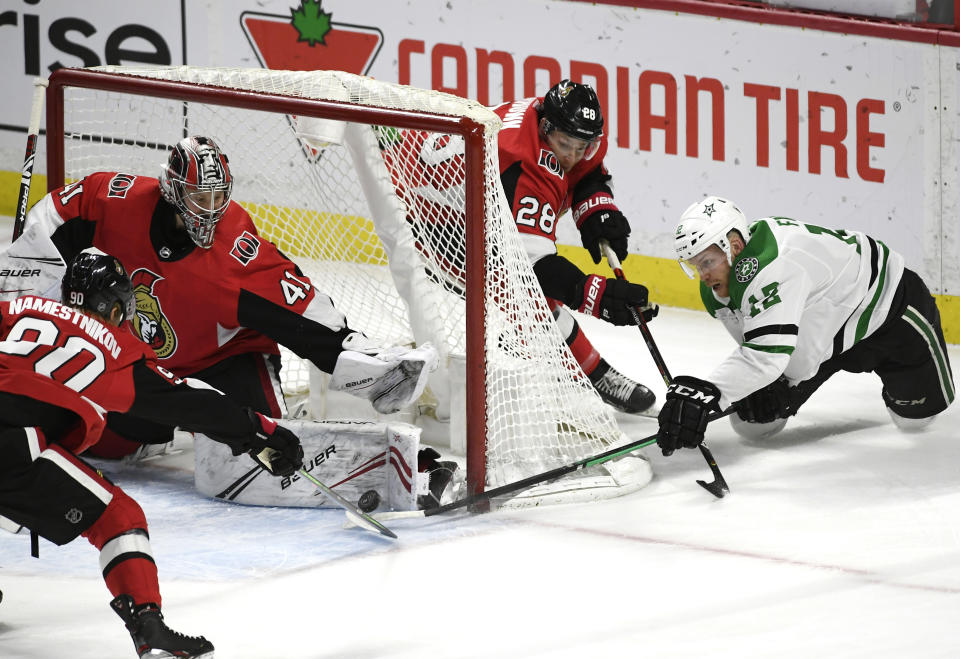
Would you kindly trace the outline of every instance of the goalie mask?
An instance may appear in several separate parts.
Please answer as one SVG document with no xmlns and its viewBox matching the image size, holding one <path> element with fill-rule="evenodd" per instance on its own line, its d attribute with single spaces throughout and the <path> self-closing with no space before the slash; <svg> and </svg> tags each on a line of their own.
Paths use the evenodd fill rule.
<svg viewBox="0 0 960 659">
<path fill-rule="evenodd" d="M 172 150 L 167 164 L 163 166 L 159 180 L 162 195 L 167 202 L 173 205 L 185 224 L 187 232 L 195 244 L 203 248 L 209 248 L 213 245 L 216 226 L 228 206 L 233 182 L 226 156 L 213 139 L 201 136 L 183 138 Z"/>
<path fill-rule="evenodd" d="M 746 242 L 750 237 L 749 225 L 743 212 L 729 200 L 715 196 L 710 196 L 689 206 L 682 214 L 675 233 L 674 244 L 678 259 L 683 270 L 691 279 L 695 278 L 696 268 L 688 261 L 712 245 L 717 245 L 725 254 L 731 266 L 733 260 L 728 233 L 733 230 L 737 230 Z"/>
<path fill-rule="evenodd" d="M 600 104 L 597 96 L 593 89 L 588 86 L 565 79 L 551 88 L 544 97 L 540 111 L 541 118 L 539 127 L 541 134 L 545 136 L 556 130 L 587 143 L 584 159 L 588 160 L 595 155 L 599 147 L 604 121 Z"/>
<path fill-rule="evenodd" d="M 62 300 L 67 305 L 89 311 L 109 320 L 114 306 L 119 304 L 122 312 L 119 324 L 131 317 L 135 309 L 135 298 L 130 280 L 122 264 L 114 257 L 98 251 L 82 251 L 70 263 L 62 280 L 61 288 Z"/>
</svg>

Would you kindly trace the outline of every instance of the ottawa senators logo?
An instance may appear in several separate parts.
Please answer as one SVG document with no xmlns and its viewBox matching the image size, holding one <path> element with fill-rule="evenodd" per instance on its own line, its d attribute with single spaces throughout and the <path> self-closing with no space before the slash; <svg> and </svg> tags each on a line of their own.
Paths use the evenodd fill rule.
<svg viewBox="0 0 960 659">
<path fill-rule="evenodd" d="M 245 267 L 251 261 L 257 257 L 260 244 L 260 240 L 248 231 L 244 231 L 235 241 L 233 247 L 229 254 Z"/>
<path fill-rule="evenodd" d="M 153 291 L 155 283 L 163 278 L 145 268 L 141 268 L 134 271 L 131 276 L 131 281 L 136 299 L 136 312 L 132 320 L 137 336 L 154 350 L 160 359 L 168 358 L 174 353 L 177 347 L 177 338 L 167 318 L 163 313 L 158 299 Z"/>
<path fill-rule="evenodd" d="M 107 197 L 116 198 L 126 198 L 127 194 L 135 181 L 136 176 L 130 174 L 118 173 L 109 181 Z"/>
<path fill-rule="evenodd" d="M 541 149 L 538 164 L 542 168 L 546 169 L 549 173 L 562 179 L 564 178 L 564 172 L 555 154 L 550 149 Z"/>
</svg>

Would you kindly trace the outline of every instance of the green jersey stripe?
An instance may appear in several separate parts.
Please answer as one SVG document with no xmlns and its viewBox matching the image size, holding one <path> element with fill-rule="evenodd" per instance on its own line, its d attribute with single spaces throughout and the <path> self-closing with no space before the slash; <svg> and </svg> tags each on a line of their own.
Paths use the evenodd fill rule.
<svg viewBox="0 0 960 659">
<path fill-rule="evenodd" d="M 936 365 L 941 387 L 944 397 L 948 404 L 952 402 L 955 396 L 955 391 L 948 360 L 933 328 L 927 319 L 914 308 L 908 305 L 902 317 L 918 331 L 926 342 Z"/>
<path fill-rule="evenodd" d="M 743 343 L 742 347 L 751 349 L 762 352 L 773 353 L 792 354 L 796 350 L 794 346 L 771 345 L 771 346 L 749 343 Z"/>
<path fill-rule="evenodd" d="M 872 317 L 873 311 L 885 288 L 889 251 L 886 245 L 880 241 L 875 241 L 881 250 L 882 255 L 882 259 L 879 271 L 879 275 L 873 297 L 861 316 L 858 321 L 854 339 L 854 344 L 858 343 L 866 334 Z"/>
</svg>

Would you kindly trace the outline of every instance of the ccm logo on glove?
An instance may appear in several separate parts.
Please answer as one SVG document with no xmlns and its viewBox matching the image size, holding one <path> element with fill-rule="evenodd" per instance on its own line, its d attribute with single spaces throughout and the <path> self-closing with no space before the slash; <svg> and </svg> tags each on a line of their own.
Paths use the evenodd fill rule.
<svg viewBox="0 0 960 659">
<path fill-rule="evenodd" d="M 694 388 L 679 384 L 673 383 L 668 388 L 668 392 L 696 401 L 709 405 L 717 400 L 718 396 Z"/>
</svg>

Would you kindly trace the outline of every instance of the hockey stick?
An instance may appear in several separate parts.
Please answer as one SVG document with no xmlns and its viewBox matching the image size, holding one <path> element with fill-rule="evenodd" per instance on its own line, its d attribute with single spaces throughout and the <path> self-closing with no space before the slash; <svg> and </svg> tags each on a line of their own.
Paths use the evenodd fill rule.
<svg viewBox="0 0 960 659">
<path fill-rule="evenodd" d="M 567 474 L 616 459 L 656 442 L 657 434 L 647 437 L 581 460 L 473 495 L 428 510 L 400 511 L 378 513 L 377 517 L 382 520 L 406 518 L 428 517 L 453 511 L 526 489 L 533 486 L 555 480 Z M 733 405 L 725 411 L 711 415 L 708 419 L 708 423 L 727 416 L 734 411 Z"/>
<path fill-rule="evenodd" d="M 309 480 L 331 499 L 344 508 L 348 519 L 356 525 L 366 529 L 397 540 L 397 535 L 377 520 L 364 512 L 317 479 L 304 469 L 301 469 L 297 472 Z"/>
<path fill-rule="evenodd" d="M 43 78 L 35 78 L 34 83 L 34 92 L 30 118 L 28 128 L 28 135 L 16 210 L 12 239 L 16 240 L 23 231 L 26 215 L 31 182 L 44 97 L 48 81 Z"/>
<path fill-rule="evenodd" d="M 629 307 L 632 318 L 639 329 L 649 351 L 665 383 L 669 388 L 672 378 L 661 354 L 653 339 L 652 335 L 641 312 L 633 306 Z M 697 480 L 697 483 L 717 498 L 722 498 L 730 490 L 710 450 L 703 441 L 699 445 L 700 451 L 710 468 L 714 478 L 712 482 L 708 483 L 703 480 Z M 601 239 L 600 244 L 617 279 L 627 282 L 619 260 L 607 241 Z"/>
</svg>

